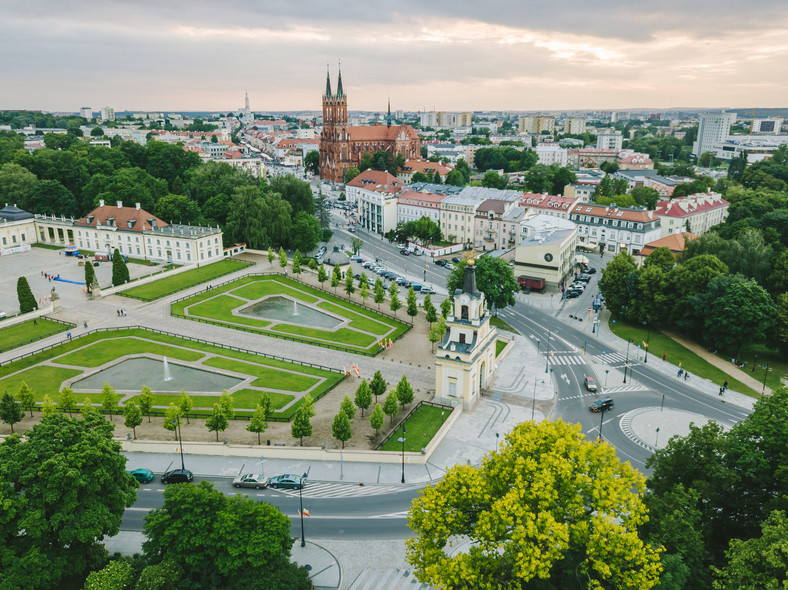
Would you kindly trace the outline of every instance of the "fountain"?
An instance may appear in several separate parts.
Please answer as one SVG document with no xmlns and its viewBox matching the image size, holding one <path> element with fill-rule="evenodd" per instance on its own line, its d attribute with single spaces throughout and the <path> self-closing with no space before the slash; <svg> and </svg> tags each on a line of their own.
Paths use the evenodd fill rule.
<svg viewBox="0 0 788 590">
<path fill-rule="evenodd" d="M 292 315 L 294 316 L 298 316 L 299 314 L 297 304 L 297 302 L 294 298 L 293 303 L 293 311 Z"/>
<path fill-rule="evenodd" d="M 271 296 L 260 301 L 239 309 L 238 313 L 243 316 L 259 318 L 266 320 L 306 326 L 312 328 L 332 330 L 343 324 L 346 320 L 322 311 L 303 302 L 299 306 L 296 301 L 288 297 L 278 296 Z"/>
<path fill-rule="evenodd" d="M 166 357 L 163 357 L 163 363 L 164 381 L 167 382 L 172 380 L 172 378 L 169 367 L 168 362 Z"/>
</svg>

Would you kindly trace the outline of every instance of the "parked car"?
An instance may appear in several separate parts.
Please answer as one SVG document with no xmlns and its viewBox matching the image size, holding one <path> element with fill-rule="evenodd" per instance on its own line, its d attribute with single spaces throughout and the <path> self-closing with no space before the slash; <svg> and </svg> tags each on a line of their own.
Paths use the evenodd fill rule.
<svg viewBox="0 0 788 590">
<path fill-rule="evenodd" d="M 454 265 L 450 263 L 446 263 L 445 266 L 448 270 L 452 270 L 456 267 Z"/>
<path fill-rule="evenodd" d="M 258 489 L 265 488 L 268 484 L 268 480 L 259 474 L 243 474 L 234 478 L 233 482 L 233 486 L 240 489 L 241 487 Z"/>
<path fill-rule="evenodd" d="M 411 283 L 411 287 L 415 290 L 413 291 L 420 291 L 424 288 L 423 287 L 421 284 L 417 283 Z"/>
<path fill-rule="evenodd" d="M 435 294 L 436 292 L 433 288 L 426 286 L 421 288 L 421 293 L 426 294 Z"/>
<path fill-rule="evenodd" d="M 451 260 L 451 262 L 456 264 L 460 263 L 460 258 L 456 257 L 453 257 Z"/>
<path fill-rule="evenodd" d="M 8 315 L 4 312 L 0 311 L 0 319 L 8 317 L 6 316 Z"/>
<path fill-rule="evenodd" d="M 434 264 L 438 266 L 445 267 L 447 264 L 446 260 L 442 259 L 436 259 L 434 262 Z"/>
<path fill-rule="evenodd" d="M 598 390 L 597 384 L 596 383 L 593 377 L 589 377 L 587 375 L 584 379 L 584 383 L 585 387 L 588 391 L 594 392 Z"/>
<path fill-rule="evenodd" d="M 150 469 L 141 468 L 127 472 L 140 484 L 146 484 L 150 482 L 154 479 L 154 473 Z"/>
<path fill-rule="evenodd" d="M 592 278 L 590 274 L 581 274 L 578 280 L 586 282 L 589 282 Z"/>
<path fill-rule="evenodd" d="M 597 270 L 595 267 L 591 267 L 587 269 L 586 270 L 585 272 L 590 275 L 590 274 L 594 274 L 598 271 Z"/>
<path fill-rule="evenodd" d="M 597 413 L 601 411 L 605 411 L 610 409 L 614 406 L 614 402 L 611 396 L 602 396 L 590 404 L 589 408 L 592 412 Z"/>
<path fill-rule="evenodd" d="M 304 487 L 306 482 L 306 478 L 302 476 L 293 474 L 286 474 L 272 477 L 268 481 L 268 486 L 275 489 L 281 488 L 288 489 L 300 489 Z"/>
<path fill-rule="evenodd" d="M 161 480 L 163 484 L 178 483 L 192 483 L 193 479 L 193 475 L 191 471 L 184 469 L 175 469 L 167 472 L 162 475 Z"/>
<path fill-rule="evenodd" d="M 376 266 L 370 261 L 365 261 L 362 265 L 363 268 L 368 269 L 373 266 Z"/>
<path fill-rule="evenodd" d="M 577 290 L 569 290 L 564 293 L 564 297 L 567 299 L 578 298 L 581 293 L 581 291 Z"/>
<path fill-rule="evenodd" d="M 403 255 L 407 256 L 410 255 L 410 251 L 406 249 L 402 249 L 401 251 L 400 249 L 400 254 Z"/>
<path fill-rule="evenodd" d="M 398 277 L 395 282 L 397 283 L 397 285 L 405 287 L 406 286 L 410 287 L 410 284 L 408 280 L 403 277 Z"/>
</svg>

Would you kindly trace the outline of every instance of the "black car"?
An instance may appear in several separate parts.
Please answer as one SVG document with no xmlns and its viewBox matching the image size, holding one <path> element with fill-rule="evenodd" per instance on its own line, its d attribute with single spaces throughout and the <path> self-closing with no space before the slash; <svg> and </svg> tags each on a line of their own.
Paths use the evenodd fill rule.
<svg viewBox="0 0 788 590">
<path fill-rule="evenodd" d="M 593 267 L 591 267 L 587 269 L 586 268 L 585 272 L 590 275 L 591 274 L 595 274 L 597 271 L 597 269 Z"/>
<path fill-rule="evenodd" d="M 589 408 L 592 412 L 597 413 L 611 409 L 614 405 L 613 397 L 607 396 L 602 396 L 590 404 Z"/>
<path fill-rule="evenodd" d="M 460 263 L 460 258 L 456 257 L 453 257 L 450 261 L 456 264 Z"/>
<path fill-rule="evenodd" d="M 161 478 L 162 483 L 166 484 L 175 483 L 192 483 L 193 479 L 193 475 L 191 471 L 184 469 L 174 469 L 163 474 Z"/>
<path fill-rule="evenodd" d="M 447 263 L 445 260 L 441 259 L 436 259 L 434 262 L 434 264 L 438 266 L 445 267 Z"/>
<path fill-rule="evenodd" d="M 578 290 L 570 290 L 565 292 L 564 297 L 567 299 L 577 298 L 582 292 Z"/>
</svg>

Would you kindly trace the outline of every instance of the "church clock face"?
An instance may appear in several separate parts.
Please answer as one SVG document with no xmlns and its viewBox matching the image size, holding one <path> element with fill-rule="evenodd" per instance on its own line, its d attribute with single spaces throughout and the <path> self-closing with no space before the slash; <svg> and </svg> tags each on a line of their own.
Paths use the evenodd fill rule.
<svg viewBox="0 0 788 590">
<path fill-rule="evenodd" d="M 550 262 L 553 260 L 553 255 L 550 253 L 546 253 L 544 256 L 545 261 Z"/>
</svg>

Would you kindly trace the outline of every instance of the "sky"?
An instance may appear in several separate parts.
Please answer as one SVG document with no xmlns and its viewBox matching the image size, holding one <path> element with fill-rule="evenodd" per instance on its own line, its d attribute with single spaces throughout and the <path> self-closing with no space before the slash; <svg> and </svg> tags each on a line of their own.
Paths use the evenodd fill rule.
<svg viewBox="0 0 788 590">
<path fill-rule="evenodd" d="M 248 92 L 253 111 L 320 110 L 328 63 L 334 90 L 339 62 L 350 110 L 385 110 L 389 97 L 393 110 L 545 110 L 785 107 L 788 102 L 788 3 L 774 0 L 538 0 L 394 0 L 221 0 L 122 0 L 0 0 L 0 109 L 78 110 L 82 106 L 111 106 L 117 111 L 227 111 L 242 108 L 244 92 Z"/>
</svg>

